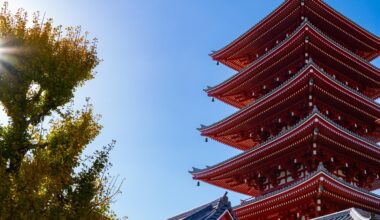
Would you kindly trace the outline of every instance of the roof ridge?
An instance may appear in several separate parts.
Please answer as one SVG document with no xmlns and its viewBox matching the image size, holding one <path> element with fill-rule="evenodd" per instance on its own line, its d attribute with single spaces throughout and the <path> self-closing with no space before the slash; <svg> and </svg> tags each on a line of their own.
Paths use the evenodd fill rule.
<svg viewBox="0 0 380 220">
<path fill-rule="evenodd" d="M 235 217 L 229 200 L 226 192 L 224 195 L 213 201 L 192 209 L 183 213 L 170 218 L 167 220 L 180 220 L 189 219 L 187 218 L 194 219 L 191 217 L 197 217 L 196 219 L 210 220 L 214 220 L 218 218 L 222 214 L 223 214 L 225 210 L 228 210 L 233 217 Z M 205 211 L 207 212 L 205 213 L 201 213 Z M 201 215 L 202 216 L 197 216 L 197 215 Z"/>
<path fill-rule="evenodd" d="M 357 134 L 347 129 L 333 121 L 322 113 L 320 112 L 316 106 L 314 106 L 313 111 L 312 113 L 311 113 L 306 117 L 294 125 L 272 137 L 252 148 L 246 151 L 240 153 L 230 158 L 211 166 L 207 166 L 207 167 L 203 169 L 195 168 L 194 167 L 192 171 L 189 171 L 189 173 L 194 175 L 194 174 L 206 171 L 214 168 L 222 164 L 233 160 L 239 157 L 241 157 L 250 153 L 254 151 L 256 151 L 260 149 L 264 146 L 271 142 L 279 139 L 283 136 L 291 132 L 301 125 L 302 124 L 311 119 L 315 115 L 325 120 L 334 126 L 343 131 L 359 139 L 368 144 L 373 146 L 378 149 L 379 149 L 379 147 L 375 142 Z"/>
<path fill-rule="evenodd" d="M 282 188 L 267 194 L 254 198 L 245 201 L 241 204 L 234 207 L 232 208 L 234 209 L 242 207 L 255 202 L 260 201 L 277 194 L 292 188 L 302 183 L 315 177 L 320 173 L 323 173 L 327 175 L 327 176 L 344 185 L 350 187 L 363 193 L 365 193 L 375 197 L 380 200 L 380 195 L 378 195 L 369 191 L 356 186 L 343 180 L 339 178 L 334 174 L 330 172 L 325 168 L 323 164 L 320 163 L 317 170 L 298 180 L 289 185 L 286 186 Z"/>
<path fill-rule="evenodd" d="M 258 22 L 238 37 L 234 40 L 229 43 L 225 46 L 218 50 L 214 51 L 213 51 L 208 55 L 213 56 L 229 48 L 232 44 L 236 44 L 239 40 L 246 37 L 251 31 L 255 30 L 258 26 L 262 25 L 264 21 L 270 17 L 275 14 L 276 11 L 287 4 L 287 1 L 284 1 L 283 3 L 278 6 L 270 13 L 264 17 Z M 341 17 L 342 21 L 347 20 L 349 25 L 351 24 L 359 30 L 359 32 L 365 35 L 366 33 L 374 39 L 375 39 L 375 42 L 379 43 L 380 39 L 378 36 L 363 27 L 356 22 L 351 19 L 335 9 L 325 2 L 323 1 L 317 1 L 317 4 L 320 3 L 328 9 L 330 9 L 332 12 Z"/>
<path fill-rule="evenodd" d="M 230 43 L 218 50 L 214 51 L 211 51 L 213 52 L 208 55 L 213 56 L 227 49 L 233 44 L 235 44 L 239 40 L 243 38 L 250 32 L 254 30 L 264 23 L 265 20 L 269 18 L 273 15 L 277 13 L 274 13 L 279 10 L 279 9 L 287 4 L 291 4 L 287 1 L 285 1 L 278 6 L 271 12 L 265 16 L 258 22 L 242 34 L 234 40 L 230 42 Z"/>
<path fill-rule="evenodd" d="M 342 18 L 347 20 L 352 24 L 365 33 L 367 33 L 376 39 L 378 42 L 379 44 L 380 39 L 379 37 L 370 31 L 366 29 L 351 19 L 335 9 L 328 4 L 324 1 L 317 1 L 317 3 L 321 3 L 337 14 L 341 16 Z"/>
<path fill-rule="evenodd" d="M 246 70 L 251 67 L 255 64 L 261 61 L 267 56 L 271 53 L 276 50 L 282 46 L 289 40 L 299 31 L 300 31 L 307 22 L 307 20 L 305 20 L 287 37 L 281 41 L 276 45 L 274 47 L 267 51 L 257 59 L 245 67 L 238 71 L 233 75 L 225 80 L 221 83 L 220 83 L 215 86 L 208 86 L 206 87 L 208 88 L 203 90 L 207 92 L 225 83 L 235 77 L 236 77 Z"/>
<path fill-rule="evenodd" d="M 293 76 L 286 80 L 277 87 L 264 95 L 257 99 L 253 102 L 250 103 L 241 109 L 234 113 L 226 117 L 225 119 L 229 118 L 247 109 L 261 101 L 268 97 L 274 93 L 278 91 L 289 82 L 296 78 L 304 71 L 309 67 L 312 66 L 313 62 L 309 62 L 303 67 L 295 74 Z M 209 128 L 217 124 L 222 122 L 223 121 L 219 121 L 212 124 L 205 126 L 207 125 L 201 125 L 201 127 L 197 129 L 200 130 L 201 130 Z"/>
<path fill-rule="evenodd" d="M 380 107 L 380 104 L 376 102 L 372 99 L 360 92 L 347 85 L 333 77 L 329 74 L 322 68 L 318 66 L 318 65 L 314 63 L 314 67 L 318 69 L 321 72 L 325 74 L 325 76 L 326 76 L 343 87 L 360 96 L 374 104 Z"/>
<path fill-rule="evenodd" d="M 216 164 L 212 166 L 208 166 L 207 168 L 203 169 L 196 168 L 192 171 L 189 171 L 189 173 L 193 174 L 195 173 L 202 172 L 208 169 L 211 169 L 227 161 L 230 161 L 234 159 L 249 153 L 255 151 L 259 149 L 263 146 L 272 141 L 279 138 L 281 136 L 291 132 L 296 127 L 310 119 L 312 116 L 316 114 L 317 113 L 312 113 L 314 114 L 309 114 L 308 116 L 301 120 L 299 122 L 285 130 L 281 132 L 275 136 L 271 138 L 270 138 L 254 147 L 246 151 L 240 153 L 226 160 Z"/>
<path fill-rule="evenodd" d="M 222 123 L 231 118 L 245 111 L 258 103 L 263 100 L 267 98 L 273 94 L 279 91 L 284 87 L 289 84 L 289 82 L 300 76 L 304 71 L 311 67 L 313 67 L 319 71 L 325 76 L 331 80 L 337 83 L 344 88 L 368 101 L 374 105 L 380 108 L 380 104 L 371 99 L 363 94 L 346 85 L 338 80 L 334 78 L 330 75 L 324 70 L 316 64 L 315 64 L 311 58 L 310 58 L 307 64 L 303 67 L 295 74 L 293 76 L 286 80 L 277 87 L 254 101 L 254 102 L 250 103 L 241 109 L 230 115 L 221 120 L 206 126 L 206 125 L 201 124 L 199 128 L 196 128 L 200 131 L 210 128 Z"/>
<path fill-rule="evenodd" d="M 306 18 L 305 18 L 303 22 L 287 37 L 271 49 L 266 52 L 261 56 L 245 67 L 243 68 L 235 74 L 228 78 L 222 82 L 214 86 L 207 86 L 207 88 L 203 90 L 207 92 L 209 91 L 223 85 L 224 84 L 240 75 L 248 69 L 250 68 L 261 61 L 274 51 L 276 50 L 285 44 L 298 32 L 306 25 L 310 25 L 314 30 L 324 37 L 333 44 L 342 50 L 353 56 L 371 67 L 376 70 L 380 72 L 380 69 L 376 66 L 353 52 L 332 39 L 324 33 L 318 28 L 314 25 Z"/>
<path fill-rule="evenodd" d="M 366 60 L 340 44 L 339 43 L 328 36 L 313 24 L 310 22 L 306 22 L 315 30 L 329 41 L 331 42 L 342 50 L 348 53 L 358 59 L 370 66 L 377 70 L 378 71 L 380 71 L 380 69 L 376 66 L 370 62 Z"/>
</svg>

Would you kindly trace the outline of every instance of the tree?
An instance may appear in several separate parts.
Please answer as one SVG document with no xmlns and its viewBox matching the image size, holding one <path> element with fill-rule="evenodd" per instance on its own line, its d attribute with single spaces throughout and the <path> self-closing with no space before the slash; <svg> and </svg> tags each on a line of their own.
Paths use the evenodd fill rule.
<svg viewBox="0 0 380 220">
<path fill-rule="evenodd" d="M 75 89 L 94 77 L 94 69 L 98 64 L 96 40 L 87 40 L 87 33 L 82 34 L 80 27 L 70 27 L 54 26 L 52 19 L 45 20 L 36 12 L 30 22 L 23 8 L 12 14 L 6 2 L 0 10 L 0 101 L 10 120 L 7 124 L 0 126 L 0 219 L 111 219 L 115 217 L 110 208 L 110 204 L 114 195 L 119 193 L 119 188 L 115 184 L 115 179 L 110 179 L 107 171 L 110 166 L 108 156 L 114 142 L 90 156 L 84 157 L 81 152 L 100 132 L 99 116 L 94 114 L 92 105 L 87 102 L 82 110 L 74 110 L 72 103 Z"/>
</svg>

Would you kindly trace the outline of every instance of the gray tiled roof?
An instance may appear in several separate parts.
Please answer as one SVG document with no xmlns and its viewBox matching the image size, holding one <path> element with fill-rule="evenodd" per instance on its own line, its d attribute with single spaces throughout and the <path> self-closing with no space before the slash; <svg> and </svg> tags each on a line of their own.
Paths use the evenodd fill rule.
<svg viewBox="0 0 380 220">
<path fill-rule="evenodd" d="M 215 220 L 222 216 L 227 210 L 231 215 L 233 219 L 233 220 L 237 220 L 233 213 L 230 202 L 228 201 L 227 192 L 224 196 L 214 201 L 201 206 L 181 214 L 174 217 L 167 219 L 170 220 Z"/>
<path fill-rule="evenodd" d="M 314 220 L 380 220 L 380 215 L 373 214 L 363 210 L 355 208 L 351 208 L 349 209 L 331 214 L 312 219 Z"/>
</svg>

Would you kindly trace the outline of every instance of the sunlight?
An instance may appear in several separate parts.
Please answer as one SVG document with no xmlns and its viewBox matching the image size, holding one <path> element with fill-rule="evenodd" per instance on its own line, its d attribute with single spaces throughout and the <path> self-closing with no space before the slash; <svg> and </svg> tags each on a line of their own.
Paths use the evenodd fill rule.
<svg viewBox="0 0 380 220">
<path fill-rule="evenodd" d="M 0 80 L 3 80 L 1 76 L 7 71 L 9 67 L 14 65 L 17 63 L 17 59 L 15 55 L 20 54 L 21 50 L 22 49 L 14 47 L 8 45 L 11 44 L 11 41 L 2 39 L 0 39 Z M 5 125 L 9 124 L 10 119 L 6 113 L 4 109 L 4 107 L 0 100 L 0 125 Z"/>
<path fill-rule="evenodd" d="M 8 40 L 0 39 L 0 71 L 6 69 L 6 66 L 16 64 L 17 60 L 15 56 L 21 52 L 21 48 L 13 47 L 15 46 L 10 46 L 11 42 L 12 41 Z"/>
<path fill-rule="evenodd" d="M 10 119 L 9 118 L 4 110 L 4 108 L 2 104 L 0 102 L 0 125 L 6 125 L 8 124 Z"/>
<path fill-rule="evenodd" d="M 7 47 L 7 45 L 6 41 L 2 40 L 0 40 L 0 58 L 4 56 L 11 55 L 11 54 L 15 54 L 16 50 L 17 51 L 16 49 L 11 47 Z"/>
</svg>

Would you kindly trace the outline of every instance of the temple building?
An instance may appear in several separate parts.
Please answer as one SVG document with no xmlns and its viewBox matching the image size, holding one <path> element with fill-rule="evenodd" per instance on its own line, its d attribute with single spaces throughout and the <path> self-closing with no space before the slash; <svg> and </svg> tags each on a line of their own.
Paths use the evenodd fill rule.
<svg viewBox="0 0 380 220">
<path fill-rule="evenodd" d="M 209 126 L 202 125 L 199 131 L 207 140 L 211 139 L 243 151 L 234 157 L 203 169 L 195 168 L 190 172 L 194 180 L 201 181 L 232 191 L 247 195 L 251 198 L 232 208 L 225 208 L 229 213 L 228 217 L 204 218 L 196 218 L 197 213 L 205 207 L 188 212 L 178 219 L 228 219 L 249 220 L 316 219 L 321 220 L 344 219 L 380 219 L 380 196 L 370 192 L 380 188 L 380 148 L 377 144 L 380 140 L 380 105 L 374 101 L 380 97 L 380 69 L 369 63 L 380 55 L 380 39 L 338 12 L 321 0 L 287 0 L 256 25 L 231 43 L 210 55 L 214 60 L 233 69 L 238 72 L 223 82 L 205 90 L 208 96 L 238 108 L 237 112 Z M 219 208 L 212 202 L 207 212 L 212 212 L 210 207 Z"/>
<path fill-rule="evenodd" d="M 231 205 L 229 201 L 226 193 L 224 196 L 214 201 L 196 208 L 191 210 L 184 213 L 168 219 L 169 220 L 236 220 L 236 218 L 233 213 Z"/>
</svg>

